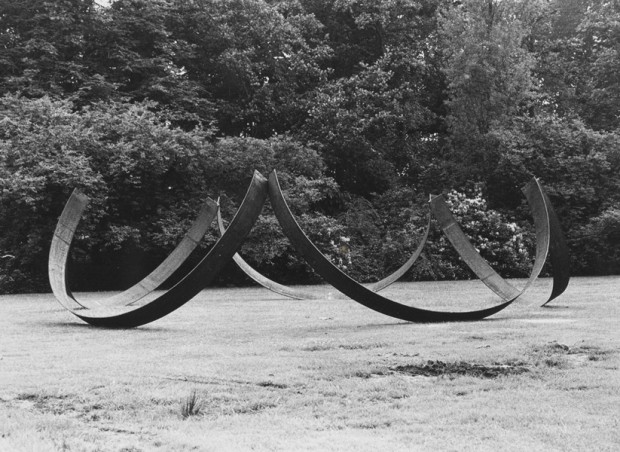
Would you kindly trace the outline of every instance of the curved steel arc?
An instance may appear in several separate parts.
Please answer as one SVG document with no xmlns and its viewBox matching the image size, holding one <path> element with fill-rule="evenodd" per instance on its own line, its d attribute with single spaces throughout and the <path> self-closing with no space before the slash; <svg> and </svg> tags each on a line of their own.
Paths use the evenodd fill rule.
<svg viewBox="0 0 620 452">
<path fill-rule="evenodd" d="M 89 200 L 86 195 L 75 189 L 72 193 L 64 208 L 58 221 L 51 244 L 48 262 L 48 276 L 51 288 L 56 298 L 62 306 L 69 310 L 83 309 L 88 307 L 75 298 L 68 288 L 67 279 L 67 264 L 70 248 L 76 228 L 79 223 L 81 216 L 87 205 Z"/>
<path fill-rule="evenodd" d="M 169 278 L 183 264 L 198 245 L 217 213 L 218 206 L 212 199 L 207 199 L 189 230 L 177 246 L 163 262 L 149 274 L 136 284 L 122 292 L 100 300 L 78 300 L 73 296 L 73 300 L 83 307 L 130 305 L 150 294 Z M 66 267 L 73 235 L 79 223 L 81 217 L 89 201 L 88 197 L 75 189 L 71 195 L 59 219 L 53 239 L 49 260 L 49 275 L 50 281 L 63 281 L 66 277 Z M 56 283 L 51 285 L 53 289 L 60 287 Z"/>
<path fill-rule="evenodd" d="M 551 295 L 541 306 L 544 306 L 564 292 L 569 284 L 570 276 L 570 257 L 565 239 L 558 218 L 546 193 L 543 193 L 548 208 L 551 232 L 550 253 L 550 257 L 553 273 L 553 285 Z"/>
<path fill-rule="evenodd" d="M 92 325 L 113 328 L 132 328 L 152 322 L 174 311 L 191 299 L 210 283 L 233 255 L 250 231 L 261 211 L 267 196 L 267 181 L 260 173 L 256 172 L 244 199 L 225 234 L 217 241 L 207 255 L 179 282 L 161 295 L 144 305 L 109 308 L 84 309 L 75 299 L 67 287 L 64 272 L 53 277 L 50 270 L 50 280 L 54 293 L 63 306 L 79 318 Z M 69 247 L 72 238 L 55 236 L 56 245 L 62 248 L 58 241 Z M 54 245 L 51 254 L 56 254 Z M 78 196 L 77 204 L 81 201 Z"/>
<path fill-rule="evenodd" d="M 235 253 L 233 259 L 240 269 L 249 277 L 260 285 L 275 293 L 295 299 L 319 299 L 320 297 L 313 293 L 299 290 L 276 282 L 263 275 L 246 262 L 238 253 Z M 379 292 L 395 282 L 407 272 L 411 268 L 422 252 L 427 240 L 430 229 L 431 220 L 429 215 L 427 226 L 421 241 L 416 250 L 408 260 L 397 270 L 383 279 L 367 287 L 374 292 Z M 224 233 L 226 229 L 223 223 L 220 210 L 218 209 L 217 216 L 218 226 L 220 234 Z"/>
<path fill-rule="evenodd" d="M 314 294 L 289 287 L 278 283 L 266 277 L 256 270 L 249 264 L 237 253 L 234 253 L 233 260 L 244 273 L 258 284 L 275 293 L 294 299 L 313 299 L 317 298 Z M 217 217 L 218 225 L 220 234 L 223 235 L 226 230 L 222 219 L 220 210 L 218 208 Z"/>
<path fill-rule="evenodd" d="M 269 195 L 275 214 L 285 233 L 293 245 L 317 273 L 337 289 L 359 303 L 371 309 L 389 316 L 412 322 L 432 322 L 478 320 L 499 312 L 510 304 L 511 300 L 487 309 L 463 312 L 441 312 L 422 309 L 401 304 L 384 297 L 359 284 L 341 271 L 322 254 L 304 233 L 293 216 L 285 200 L 278 181 L 276 172 L 272 171 L 269 178 Z"/>
<path fill-rule="evenodd" d="M 217 214 L 218 206 L 216 202 L 208 198 L 202 207 L 197 217 L 186 234 L 176 247 L 159 266 L 137 284 L 123 292 L 100 301 L 107 306 L 131 305 L 142 299 L 153 292 L 159 287 L 178 270 L 198 246 Z"/>
<path fill-rule="evenodd" d="M 367 287 L 374 292 L 378 292 L 388 287 L 402 277 L 406 272 L 410 270 L 421 254 L 426 244 L 430 230 L 431 224 L 431 216 L 429 215 L 425 232 L 416 250 L 406 262 L 398 269 L 393 273 L 389 275 L 385 278 Z"/>
<path fill-rule="evenodd" d="M 460 256 L 481 281 L 495 293 L 505 300 L 513 300 L 520 296 L 531 286 L 541 273 L 550 251 L 552 255 L 562 255 L 562 245 L 556 238 L 560 233 L 558 220 L 537 178 L 534 178 L 522 189 L 532 210 L 536 232 L 536 258 L 530 276 L 522 289 L 517 289 L 501 277 L 480 255 L 463 232 L 442 197 L 438 196 L 431 199 L 431 209 L 440 226 Z M 563 277 L 558 277 L 560 281 L 556 282 L 556 276 L 554 276 L 554 290 L 548 301 L 562 293 L 569 281 Z M 560 270 L 558 274 L 564 275 L 562 262 L 556 263 Z"/>
</svg>

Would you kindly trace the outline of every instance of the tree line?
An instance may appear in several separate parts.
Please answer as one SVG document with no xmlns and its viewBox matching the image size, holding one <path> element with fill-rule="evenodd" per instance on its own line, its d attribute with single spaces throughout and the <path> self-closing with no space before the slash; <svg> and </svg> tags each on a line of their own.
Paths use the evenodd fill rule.
<svg viewBox="0 0 620 452">
<path fill-rule="evenodd" d="M 572 274 L 594 275 L 620 272 L 620 6 L 618 0 L 115 0 L 102 5 L 92 0 L 0 0 L 0 256 L 0 291 L 47 291 L 47 255 L 56 220 L 73 187 L 88 193 L 92 202 L 79 230 L 73 255 L 72 286 L 84 290 L 120 288 L 152 270 L 179 241 L 205 197 L 219 198 L 225 220 L 233 216 L 255 168 L 266 174 L 276 167 L 291 207 L 308 235 L 337 264 L 359 281 L 375 281 L 400 265 L 415 248 L 426 226 L 429 194 L 445 194 L 460 223 L 485 258 L 505 276 L 525 276 L 533 258 L 532 223 L 520 188 L 533 176 L 539 177 L 558 213 L 570 247 Z M 316 276 L 296 256 L 267 208 L 241 253 L 263 273 L 287 283 L 313 282 Z M 408 279 L 468 278 L 472 276 L 436 229 L 423 256 Z M 219 283 L 244 283 L 243 277 L 232 265 L 221 275 Z M 194 261 L 218 238 L 215 229 L 208 234 Z"/>
</svg>

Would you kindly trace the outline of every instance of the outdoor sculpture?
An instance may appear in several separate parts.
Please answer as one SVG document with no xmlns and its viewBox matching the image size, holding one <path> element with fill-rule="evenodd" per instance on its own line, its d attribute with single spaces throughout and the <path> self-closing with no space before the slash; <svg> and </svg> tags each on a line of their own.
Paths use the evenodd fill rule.
<svg viewBox="0 0 620 452">
<path fill-rule="evenodd" d="M 502 303 L 493 307 L 481 310 L 460 312 L 444 312 L 421 309 L 401 304 L 383 297 L 359 284 L 341 271 L 333 264 L 316 248 L 299 227 L 285 201 L 275 171 L 269 176 L 269 194 L 274 212 L 285 233 L 296 249 L 319 275 L 337 289 L 354 300 L 365 306 L 382 313 L 400 319 L 415 322 L 433 322 L 482 319 L 505 308 L 523 293 L 515 289 L 509 292 L 505 291 L 506 297 Z M 544 197 L 540 191 L 537 196 L 533 196 L 528 199 L 533 205 L 537 221 L 537 236 L 538 242 L 535 263 L 530 278 L 531 282 L 539 275 L 549 250 L 549 221 L 547 216 L 548 212 L 544 203 Z M 489 265 L 481 259 L 475 263 L 485 265 L 490 269 Z"/>
<path fill-rule="evenodd" d="M 187 259 L 197 246 L 211 224 L 218 211 L 218 204 L 209 199 L 205 202 L 198 216 L 182 240 L 167 258 L 152 272 L 132 287 L 120 293 L 102 300 L 79 300 L 73 296 L 68 297 L 63 293 L 62 288 L 66 279 L 66 265 L 72 239 L 81 217 L 88 204 L 88 197 L 75 189 L 70 197 L 58 221 L 51 248 L 48 268 L 51 285 L 54 293 L 61 303 L 65 303 L 70 306 L 85 308 L 90 308 L 102 305 L 107 307 L 121 305 L 131 305 L 149 295 L 166 281 Z"/>
<path fill-rule="evenodd" d="M 431 199 L 431 210 L 443 231 L 461 257 L 483 283 L 504 300 L 509 300 L 520 296 L 531 286 L 539 275 L 550 252 L 554 272 L 552 292 L 543 306 L 561 294 L 566 289 L 569 280 L 567 248 L 555 213 L 538 180 L 534 178 L 522 189 L 531 207 L 535 224 L 537 244 L 535 263 L 531 274 L 525 285 L 520 291 L 506 281 L 486 263 L 462 231 L 442 197 L 435 197 Z"/>
<path fill-rule="evenodd" d="M 494 271 L 479 254 L 459 227 L 442 196 L 432 197 L 430 202 L 432 215 L 438 220 L 439 225 L 463 260 L 481 280 L 488 287 L 505 301 L 516 299 L 526 291 L 538 277 L 549 253 L 553 267 L 553 291 L 543 306 L 561 294 L 567 286 L 569 280 L 567 248 L 555 213 L 538 180 L 534 178 L 522 189 L 532 209 L 537 233 L 537 256 L 533 270 L 523 289 L 519 290 L 515 288 Z M 285 286 L 271 280 L 254 269 L 237 254 L 233 258 L 243 272 L 259 284 L 276 293 L 298 299 L 316 299 L 317 295 Z M 430 218 L 419 246 L 407 262 L 392 274 L 367 288 L 373 292 L 378 292 L 396 281 L 411 268 L 421 253 L 427 240 L 430 227 Z M 218 222 L 220 233 L 225 231 L 220 212 L 218 210 Z"/>
<path fill-rule="evenodd" d="M 243 201 L 225 234 L 218 240 L 206 256 L 179 282 L 161 295 L 141 305 L 134 306 L 86 308 L 74 298 L 66 284 L 66 267 L 68 252 L 75 230 L 75 214 L 78 210 L 72 208 L 67 216 L 69 227 L 65 227 L 59 222 L 52 244 L 50 255 L 50 282 L 55 296 L 62 305 L 76 316 L 93 325 L 114 328 L 130 328 L 149 323 L 166 315 L 180 307 L 201 291 L 227 263 L 249 233 L 258 216 L 267 197 L 267 180 L 256 171 Z"/>
<path fill-rule="evenodd" d="M 55 296 L 64 307 L 78 317 L 92 325 L 116 328 L 136 327 L 159 319 L 183 305 L 209 284 L 231 257 L 251 277 L 265 287 L 278 293 L 295 298 L 311 298 L 306 294 L 271 281 L 249 266 L 236 252 L 256 221 L 268 195 L 276 216 L 285 234 L 296 249 L 319 275 L 341 292 L 357 302 L 378 312 L 400 319 L 413 322 L 438 322 L 482 319 L 502 310 L 524 293 L 539 275 L 550 251 L 554 267 L 554 283 L 552 293 L 545 304 L 563 292 L 568 283 L 567 251 L 557 218 L 538 181 L 534 178 L 523 190 L 532 209 L 536 230 L 536 256 L 531 274 L 523 289 L 519 290 L 500 277 L 477 252 L 458 226 L 442 197 L 431 198 L 431 211 L 442 229 L 461 256 L 479 278 L 492 290 L 502 298 L 502 303 L 485 309 L 459 312 L 445 312 L 422 309 L 395 302 L 376 293 L 394 282 L 412 266 L 424 247 L 430 227 L 430 219 L 425 233 L 416 251 L 400 269 L 372 286 L 366 287 L 350 278 L 328 260 L 307 237 L 294 218 L 285 200 L 274 169 L 268 180 L 256 171 L 245 197 L 229 226 L 225 230 L 216 202 L 208 200 L 188 233 L 167 259 L 153 272 L 133 287 L 110 298 L 93 302 L 76 299 L 67 287 L 66 266 L 74 234 L 87 202 L 87 197 L 76 191 L 72 194 L 59 220 L 52 242 L 49 260 L 49 279 Z M 160 295 L 153 293 L 188 257 L 217 214 L 221 236 L 206 256 L 175 285 Z"/>
</svg>

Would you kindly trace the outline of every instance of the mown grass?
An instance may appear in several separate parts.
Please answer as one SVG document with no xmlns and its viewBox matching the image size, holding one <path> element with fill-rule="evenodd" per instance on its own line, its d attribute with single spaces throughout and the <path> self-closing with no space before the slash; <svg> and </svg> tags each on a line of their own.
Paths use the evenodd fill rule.
<svg viewBox="0 0 620 452">
<path fill-rule="evenodd" d="M 150 325 L 131 330 L 107 330 L 88 327 L 58 306 L 51 295 L 0 296 L 0 450 L 12 451 L 325 450 L 618 450 L 620 446 L 620 332 L 620 278 L 575 278 L 566 294 L 545 310 L 538 307 L 550 283 L 543 279 L 525 299 L 486 321 L 465 323 L 411 324 L 382 316 L 347 300 L 329 299 L 329 288 L 313 288 L 325 291 L 325 300 L 299 301 L 283 299 L 260 288 L 207 290 L 178 311 Z M 398 284 L 386 293 L 398 300 L 414 299 L 417 306 L 457 310 L 488 305 L 493 301 L 486 288 L 475 282 Z"/>
</svg>

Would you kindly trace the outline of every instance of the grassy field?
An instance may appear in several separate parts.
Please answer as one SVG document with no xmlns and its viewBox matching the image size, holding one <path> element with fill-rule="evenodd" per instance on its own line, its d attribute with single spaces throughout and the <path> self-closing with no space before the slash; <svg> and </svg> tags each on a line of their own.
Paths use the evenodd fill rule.
<svg viewBox="0 0 620 452">
<path fill-rule="evenodd" d="M 412 324 L 385 317 L 348 300 L 331 299 L 327 287 L 312 288 L 325 294 L 325 300 L 300 301 L 284 299 L 259 288 L 206 290 L 178 311 L 152 324 L 134 330 L 106 330 L 89 327 L 61 308 L 49 294 L 0 297 L 0 451 L 57 451 L 330 450 L 506 450 L 549 451 L 620 450 L 620 278 L 574 278 L 566 293 L 548 308 L 538 308 L 551 283 L 542 279 L 525 298 L 488 320 L 468 323 Z M 424 307 L 455 309 L 487 306 L 495 300 L 479 282 L 399 283 L 385 292 L 393 298 Z"/>
</svg>

